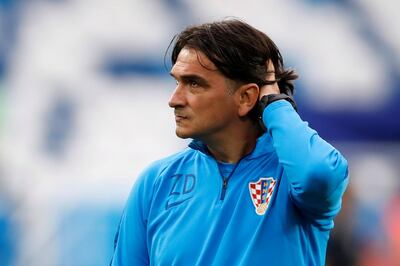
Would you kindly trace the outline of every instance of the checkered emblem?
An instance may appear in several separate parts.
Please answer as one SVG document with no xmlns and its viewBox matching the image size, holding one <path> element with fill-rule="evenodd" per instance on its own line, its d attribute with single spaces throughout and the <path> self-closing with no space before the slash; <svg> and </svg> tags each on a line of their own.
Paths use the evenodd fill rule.
<svg viewBox="0 0 400 266">
<path fill-rule="evenodd" d="M 267 178 L 262 177 L 256 182 L 250 182 L 249 185 L 250 196 L 255 207 L 255 210 L 258 215 L 264 215 L 268 207 L 271 200 L 276 183 L 276 180 L 271 177 Z"/>
</svg>

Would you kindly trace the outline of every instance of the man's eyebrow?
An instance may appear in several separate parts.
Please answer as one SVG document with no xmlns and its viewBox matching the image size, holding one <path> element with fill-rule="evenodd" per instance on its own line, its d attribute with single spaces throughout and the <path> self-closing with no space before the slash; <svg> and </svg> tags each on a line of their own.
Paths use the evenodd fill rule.
<svg viewBox="0 0 400 266">
<path fill-rule="evenodd" d="M 206 84 L 204 85 L 208 84 L 208 83 L 205 78 L 202 77 L 198 75 L 194 74 L 184 74 L 179 76 L 179 79 L 184 80 L 192 80 L 196 81 L 200 83 L 200 82 Z M 173 78 L 177 79 L 177 78 L 171 71 L 170 74 Z"/>
<path fill-rule="evenodd" d="M 194 74 L 182 74 L 184 75 L 179 75 L 180 78 L 184 79 L 188 79 L 192 78 L 195 79 L 204 79 L 204 78 L 198 75 Z M 170 75 L 171 76 L 175 78 L 178 78 L 171 72 L 169 73 Z"/>
</svg>

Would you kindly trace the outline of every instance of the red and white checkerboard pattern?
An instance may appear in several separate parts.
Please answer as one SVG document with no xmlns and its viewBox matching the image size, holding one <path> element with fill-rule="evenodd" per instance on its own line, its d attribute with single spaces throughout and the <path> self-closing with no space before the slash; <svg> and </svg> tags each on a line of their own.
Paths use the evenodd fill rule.
<svg viewBox="0 0 400 266">
<path fill-rule="evenodd" d="M 268 207 L 271 198 L 276 184 L 276 180 L 275 180 L 272 177 L 268 178 L 261 178 L 256 182 L 250 182 L 249 184 L 249 188 L 252 200 L 253 203 L 256 209 L 262 204 L 263 204 L 267 205 L 264 207 Z M 265 188 L 266 191 L 265 200 L 266 201 L 262 202 L 263 195 L 262 190 L 263 182 L 267 185 Z"/>
</svg>

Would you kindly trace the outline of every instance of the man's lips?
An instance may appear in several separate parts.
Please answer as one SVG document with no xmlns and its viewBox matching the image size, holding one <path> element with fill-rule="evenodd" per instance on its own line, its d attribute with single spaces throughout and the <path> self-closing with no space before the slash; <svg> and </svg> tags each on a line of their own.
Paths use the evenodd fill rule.
<svg viewBox="0 0 400 266">
<path fill-rule="evenodd" d="M 184 113 L 177 110 L 175 110 L 174 113 L 175 117 L 178 117 L 183 119 L 187 119 L 188 117 L 189 116 Z"/>
<path fill-rule="evenodd" d="M 186 117 L 180 116 L 175 116 L 175 120 L 176 122 L 180 122 L 187 119 Z"/>
<path fill-rule="evenodd" d="M 178 122 L 183 120 L 188 119 L 188 116 L 185 115 L 180 113 L 175 112 L 175 121 Z"/>
</svg>

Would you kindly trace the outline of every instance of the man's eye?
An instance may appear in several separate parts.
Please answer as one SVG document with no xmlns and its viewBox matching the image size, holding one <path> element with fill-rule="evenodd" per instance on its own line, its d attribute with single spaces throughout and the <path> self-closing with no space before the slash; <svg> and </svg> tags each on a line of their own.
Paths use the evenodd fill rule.
<svg viewBox="0 0 400 266">
<path fill-rule="evenodd" d="M 176 79 L 175 81 L 176 85 L 179 85 L 179 83 Z"/>
<path fill-rule="evenodd" d="M 191 81 L 190 84 L 191 87 L 197 87 L 198 85 L 199 84 L 195 81 Z"/>
</svg>

